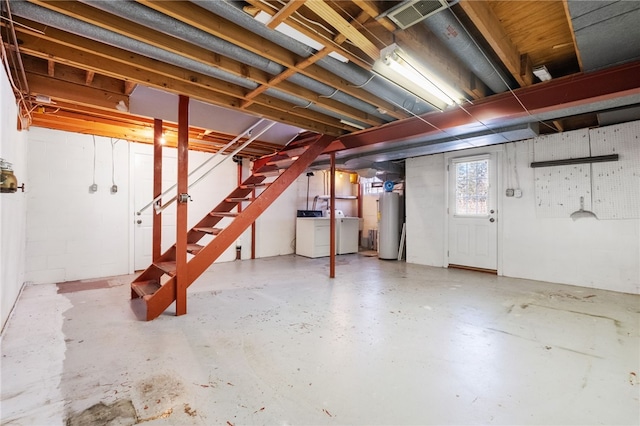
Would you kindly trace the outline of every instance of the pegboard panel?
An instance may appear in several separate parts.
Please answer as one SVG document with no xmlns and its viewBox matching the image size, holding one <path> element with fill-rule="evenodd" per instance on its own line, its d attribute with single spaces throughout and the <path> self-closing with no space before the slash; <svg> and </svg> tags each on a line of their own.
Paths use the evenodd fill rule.
<svg viewBox="0 0 640 426">
<path fill-rule="evenodd" d="M 593 163 L 593 210 L 599 219 L 627 219 L 640 217 L 640 121 L 590 130 L 590 137 L 593 155 L 600 155 L 619 154 L 619 162 Z"/>
<path fill-rule="evenodd" d="M 538 137 L 533 139 L 534 147 L 534 162 L 587 157 L 589 156 L 589 129 L 583 129 L 575 131 L 548 135 Z"/>
<path fill-rule="evenodd" d="M 584 210 L 591 210 L 591 185 L 589 164 L 578 164 L 580 165 L 546 167 L 535 169 L 536 215 L 541 218 L 569 218 L 571 214 L 580 208 L 580 196 L 584 197 Z"/>
<path fill-rule="evenodd" d="M 579 164 L 562 166 L 544 167 L 534 169 L 536 205 L 536 216 L 543 218 L 569 218 L 571 214 L 580 208 L 580 196 L 584 197 L 584 210 L 591 210 L 591 176 L 589 164 Z M 589 133 L 587 129 L 577 131 L 543 136 L 534 139 L 534 161 L 546 161 L 585 157 L 589 157 Z"/>
</svg>

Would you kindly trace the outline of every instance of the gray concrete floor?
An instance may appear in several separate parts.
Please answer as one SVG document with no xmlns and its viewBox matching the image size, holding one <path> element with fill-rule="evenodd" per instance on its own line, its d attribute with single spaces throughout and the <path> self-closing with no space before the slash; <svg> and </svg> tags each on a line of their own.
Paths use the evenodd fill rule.
<svg viewBox="0 0 640 426">
<path fill-rule="evenodd" d="M 328 279 L 328 260 L 289 256 L 219 264 L 190 288 L 187 316 L 176 317 L 168 313 L 151 322 L 138 321 L 128 297 L 130 276 L 76 284 L 26 286 L 2 338 L 1 417 L 2 425 L 109 424 L 189 425 L 299 424 L 640 424 L 639 402 L 640 380 L 640 296 L 386 261 L 360 255 L 339 256 L 336 280 Z"/>
</svg>

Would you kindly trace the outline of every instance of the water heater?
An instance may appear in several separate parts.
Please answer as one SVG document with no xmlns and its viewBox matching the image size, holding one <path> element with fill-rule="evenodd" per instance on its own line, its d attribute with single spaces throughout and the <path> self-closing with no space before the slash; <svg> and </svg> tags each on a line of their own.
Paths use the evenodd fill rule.
<svg viewBox="0 0 640 426">
<path fill-rule="evenodd" d="M 397 259 L 399 247 L 400 211 L 400 207 L 399 202 L 400 198 L 398 193 L 392 192 L 382 192 L 379 198 L 379 213 L 378 236 L 379 240 L 378 251 L 378 257 L 381 259 Z"/>
</svg>

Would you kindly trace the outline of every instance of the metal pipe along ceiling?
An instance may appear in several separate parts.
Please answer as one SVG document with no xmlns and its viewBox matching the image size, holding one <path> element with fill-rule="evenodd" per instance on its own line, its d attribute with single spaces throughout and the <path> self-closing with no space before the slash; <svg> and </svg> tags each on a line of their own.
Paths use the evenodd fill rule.
<svg viewBox="0 0 640 426">
<path fill-rule="evenodd" d="M 423 21 L 425 26 L 437 37 L 444 43 L 446 47 L 495 93 L 500 93 L 506 91 L 510 88 L 505 82 L 508 82 L 512 89 L 518 87 L 511 83 L 512 79 L 503 72 L 502 73 L 501 67 L 491 63 L 458 21 L 451 10 L 445 9 L 429 17 Z M 452 33 L 451 28 L 453 28 L 456 36 L 451 36 Z"/>
<path fill-rule="evenodd" d="M 284 67 L 270 60 L 168 16 L 137 3 L 124 0 L 98 1 L 91 0 L 81 1 L 101 10 L 123 17 L 140 24 L 178 38 L 275 75 L 285 71 Z M 202 7 L 251 31 L 266 38 L 303 57 L 307 57 L 316 51 L 297 40 L 269 29 L 264 25 L 225 1 L 215 1 L 197 4 Z M 333 99 L 386 121 L 393 121 L 392 117 L 380 113 L 376 107 L 342 92 L 333 94 Z M 301 74 L 295 74 L 287 80 L 324 96 L 330 96 L 335 92 L 334 88 Z M 400 91 L 391 92 L 387 91 L 375 94 L 379 97 L 387 99 L 400 105 L 407 104 L 407 93 Z M 350 81 L 356 80 L 360 84 L 371 77 L 370 73 L 356 67 L 364 74 L 360 76 L 352 75 L 348 79 L 344 73 L 338 75 Z M 346 65 L 339 61 L 329 58 L 341 65 Z M 415 110 L 414 114 L 428 111 Z M 224 15 L 221 11 L 227 11 Z"/>
<path fill-rule="evenodd" d="M 206 75 L 249 89 L 254 89 L 259 85 L 250 80 L 237 76 L 225 71 L 133 39 L 93 25 L 41 7 L 30 3 L 19 1 L 12 5 L 13 12 L 16 16 L 20 16 L 78 35 L 173 65 Z M 307 108 L 308 101 L 280 91 L 276 89 L 270 89 L 266 92 L 271 96 L 298 106 Z M 314 105 L 309 105 L 308 109 L 339 119 L 346 119 L 350 121 L 358 121 Z"/>
<path fill-rule="evenodd" d="M 370 81 L 362 88 L 366 91 L 418 115 L 435 110 L 423 102 L 415 103 L 415 96 L 404 91 L 376 76 L 372 79 L 373 74 L 352 63 L 344 63 L 331 57 L 325 57 L 315 63 L 328 71 L 348 81 L 356 87 Z M 240 9 L 241 3 L 234 3 L 224 0 L 196 2 L 199 6 L 240 26 L 301 56 L 306 57 L 316 51 L 295 39 L 286 35 L 268 28 Z M 295 77 L 307 78 L 306 76 L 296 75 Z"/>
</svg>

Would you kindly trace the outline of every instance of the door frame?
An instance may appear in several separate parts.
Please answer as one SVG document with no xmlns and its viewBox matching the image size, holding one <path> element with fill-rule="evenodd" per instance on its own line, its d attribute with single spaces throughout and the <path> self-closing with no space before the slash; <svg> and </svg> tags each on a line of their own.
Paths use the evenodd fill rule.
<svg viewBox="0 0 640 426">
<path fill-rule="evenodd" d="M 128 144 L 129 148 L 129 215 L 130 219 L 129 226 L 129 274 L 135 273 L 135 261 L 136 249 L 135 240 L 137 213 L 135 199 L 136 178 L 140 176 L 136 172 L 135 162 L 137 154 L 149 155 L 153 156 L 153 146 L 136 142 L 132 142 Z M 168 161 L 176 161 L 175 148 L 171 148 L 163 147 L 162 161 L 166 163 Z M 151 201 L 151 195 L 150 197 L 148 201 Z M 153 207 L 148 208 L 153 210 Z M 166 250 L 160 250 L 163 252 Z"/>
<path fill-rule="evenodd" d="M 450 174 L 448 168 L 452 161 L 456 159 L 472 158 L 484 155 L 495 155 L 496 194 L 497 224 L 497 239 L 496 243 L 497 249 L 497 275 L 503 275 L 503 250 L 502 246 L 503 234 L 503 198 L 502 194 L 504 193 L 503 172 L 504 166 L 503 162 L 504 150 L 504 145 L 501 144 L 469 149 L 461 151 L 456 151 L 444 153 L 444 162 L 445 202 L 443 208 L 445 226 L 443 258 L 445 268 L 449 267 L 449 215 L 448 211 L 450 200 Z"/>
</svg>

